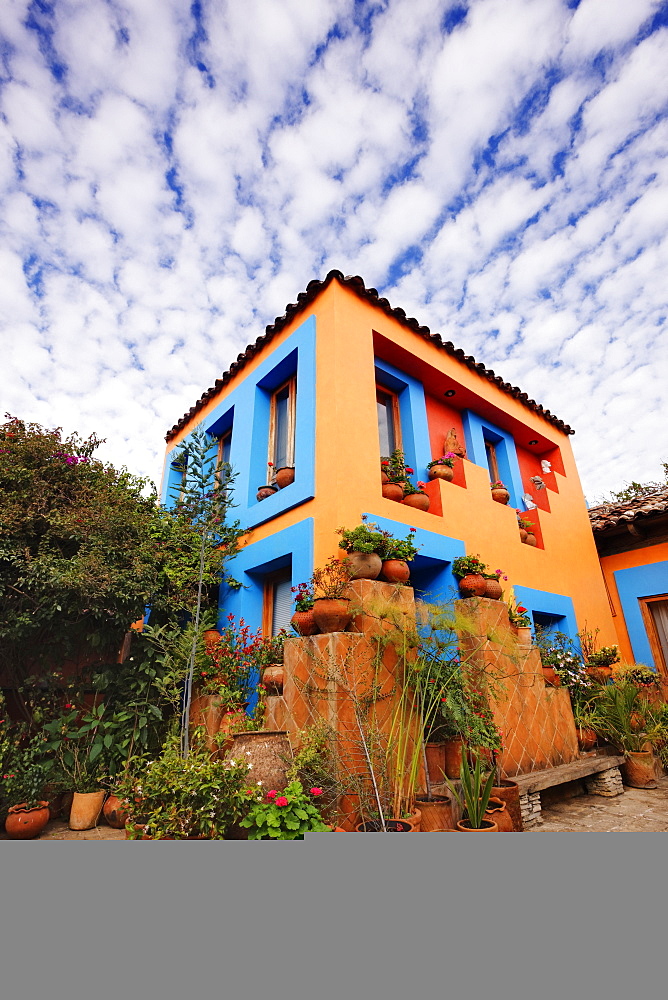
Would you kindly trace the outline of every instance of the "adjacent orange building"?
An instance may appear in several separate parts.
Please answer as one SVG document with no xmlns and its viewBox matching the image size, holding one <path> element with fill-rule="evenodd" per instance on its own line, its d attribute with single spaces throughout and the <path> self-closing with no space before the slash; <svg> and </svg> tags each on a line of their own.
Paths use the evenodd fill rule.
<svg viewBox="0 0 668 1000">
<path fill-rule="evenodd" d="M 181 473 L 171 465 L 177 449 L 196 426 L 210 433 L 213 447 L 236 471 L 234 512 L 248 533 L 229 571 L 245 585 L 236 592 L 221 588 L 221 618 L 230 613 L 274 633 L 292 616 L 291 587 L 309 579 L 313 568 L 338 551 L 336 528 L 357 526 L 362 514 L 403 538 L 414 525 L 419 554 L 412 565 L 411 582 L 418 596 L 447 599 L 457 594 L 451 561 L 460 554 L 478 554 L 492 569 L 501 568 L 534 621 L 575 636 L 582 626 L 599 627 L 601 644 L 617 642 L 612 613 L 569 440 L 572 429 L 522 392 L 364 285 L 363 279 L 332 270 L 323 281 L 314 281 L 169 431 L 163 488 L 165 503 Z M 457 457 L 453 482 L 429 481 L 430 511 L 416 510 L 382 496 L 378 461 L 394 447 L 401 447 L 417 480 L 428 481 L 427 463 L 444 453 L 446 439 L 459 442 L 466 457 Z M 515 509 L 535 525 L 536 547 L 521 543 Z M 257 494 L 280 467 L 288 484 L 261 500 Z M 511 495 L 508 506 L 492 500 L 489 481 L 500 478 Z"/>
</svg>

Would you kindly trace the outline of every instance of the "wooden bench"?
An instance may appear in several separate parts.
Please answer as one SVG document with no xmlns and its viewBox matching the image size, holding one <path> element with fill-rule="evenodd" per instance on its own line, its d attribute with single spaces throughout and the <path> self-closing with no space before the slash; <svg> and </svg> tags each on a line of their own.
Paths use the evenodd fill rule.
<svg viewBox="0 0 668 1000">
<path fill-rule="evenodd" d="M 572 781 L 583 779 L 590 779 L 587 783 L 587 789 L 590 794 L 598 794 L 606 796 L 615 796 L 623 792 L 619 767 L 624 761 L 624 757 L 610 754 L 595 754 L 569 763 L 546 769 L 512 777 L 520 789 L 520 802 L 525 830 L 529 830 L 542 823 L 540 796 L 542 790 Z M 595 776 L 601 776 L 601 780 L 597 780 Z"/>
</svg>

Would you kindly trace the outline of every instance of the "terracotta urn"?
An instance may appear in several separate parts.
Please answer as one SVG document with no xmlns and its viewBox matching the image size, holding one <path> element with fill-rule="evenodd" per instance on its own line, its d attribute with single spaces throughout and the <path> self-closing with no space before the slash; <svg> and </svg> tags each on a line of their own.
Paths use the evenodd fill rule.
<svg viewBox="0 0 668 1000">
<path fill-rule="evenodd" d="M 648 751 L 640 752 L 625 752 L 625 761 L 621 768 L 622 777 L 625 784 L 632 787 L 653 789 L 658 787 L 656 778 L 655 765 L 655 759 L 653 753 Z"/>
<path fill-rule="evenodd" d="M 414 832 L 414 827 L 409 821 L 398 819 L 385 819 L 385 832 L 380 820 L 369 820 L 358 823 L 355 828 L 355 832 L 371 833 L 386 832 Z"/>
<path fill-rule="evenodd" d="M 521 832 L 524 830 L 520 802 L 520 791 L 518 783 L 510 779 L 503 778 L 500 784 L 492 787 L 491 796 L 505 802 L 507 812 L 511 820 L 514 832 Z"/>
<path fill-rule="evenodd" d="M 249 778 L 254 785 L 261 780 L 263 789 L 283 791 L 288 783 L 287 773 L 292 755 L 287 731 L 255 731 L 235 734 L 232 738 L 232 745 L 225 755 L 226 760 L 245 761 L 253 766 L 249 771 Z"/>
<path fill-rule="evenodd" d="M 504 488 L 497 488 L 491 490 L 491 494 L 494 501 L 502 504 L 507 505 L 510 499 L 510 495 L 508 491 Z"/>
<path fill-rule="evenodd" d="M 318 627 L 313 616 L 313 609 L 305 611 L 296 611 L 291 618 L 291 625 L 298 634 L 303 637 L 318 634 Z"/>
<path fill-rule="evenodd" d="M 49 802 L 42 801 L 37 805 L 29 809 L 25 802 L 11 807 L 8 811 L 5 823 L 5 830 L 10 839 L 31 839 L 39 836 L 49 821 Z"/>
<path fill-rule="evenodd" d="M 596 732 L 593 728 L 576 726 L 576 730 L 579 747 L 580 750 L 585 753 L 591 751 L 596 745 L 598 737 Z"/>
<path fill-rule="evenodd" d="M 462 832 L 498 832 L 498 827 L 496 823 L 487 819 L 483 819 L 481 827 L 477 828 L 471 827 L 469 819 L 461 819 L 456 823 L 457 831 Z"/>
<path fill-rule="evenodd" d="M 384 498 L 398 502 L 402 502 L 403 498 L 403 488 L 400 484 L 388 482 L 382 485 L 382 494 Z"/>
<path fill-rule="evenodd" d="M 275 471 L 275 482 L 279 489 L 282 489 L 294 482 L 295 475 L 295 471 L 294 467 L 283 467 Z"/>
<path fill-rule="evenodd" d="M 438 742 L 426 743 L 425 750 L 426 763 L 429 780 L 431 784 L 440 784 L 444 782 L 445 766 L 445 741 Z"/>
<path fill-rule="evenodd" d="M 271 694 L 281 694 L 283 690 L 284 678 L 284 668 L 283 664 L 272 664 L 263 670 L 262 678 L 262 682 Z"/>
<path fill-rule="evenodd" d="M 392 583 L 407 583 L 410 577 L 410 570 L 407 562 L 403 560 L 390 559 L 382 561 L 382 576 L 385 581 Z"/>
<path fill-rule="evenodd" d="M 557 687 L 561 686 L 561 679 L 555 669 L 550 666 L 543 666 L 542 669 L 544 679 L 547 685 L 554 687 Z"/>
<path fill-rule="evenodd" d="M 388 483 L 389 482 L 389 478 L 386 472 L 384 472 L 381 468 L 381 484 L 384 485 Z"/>
<path fill-rule="evenodd" d="M 68 825 L 71 830 L 87 830 L 95 827 L 101 814 L 106 793 L 103 789 L 87 793 L 74 792 Z"/>
<path fill-rule="evenodd" d="M 444 742 L 444 763 L 445 775 L 451 779 L 459 779 L 464 745 L 462 737 L 454 737 Z"/>
<path fill-rule="evenodd" d="M 105 801 L 103 808 L 103 815 L 108 825 L 114 829 L 124 829 L 128 820 L 128 813 L 123 806 L 120 798 L 114 794 L 110 794 Z"/>
<path fill-rule="evenodd" d="M 313 611 L 313 617 L 318 628 L 321 633 L 341 632 L 345 631 L 352 621 L 353 614 L 350 608 L 350 600 L 346 598 L 319 598 L 315 600 Z"/>
<path fill-rule="evenodd" d="M 412 508 L 424 511 L 428 511 L 430 507 L 430 498 L 426 493 L 422 493 L 409 494 L 403 498 L 403 504 Z"/>
<path fill-rule="evenodd" d="M 527 536 L 524 541 L 526 545 L 537 547 L 537 540 L 535 534 L 532 532 L 527 532 Z"/>
<path fill-rule="evenodd" d="M 489 599 L 497 600 L 501 599 L 503 592 L 501 585 L 497 578 L 490 579 L 488 578 L 484 580 L 486 585 L 485 590 L 485 597 Z"/>
<path fill-rule="evenodd" d="M 451 482 L 454 477 L 454 470 L 455 469 L 443 464 L 439 464 L 431 467 L 428 471 L 428 476 L 430 480 L 440 479 L 444 481 Z"/>
<path fill-rule="evenodd" d="M 461 597 L 465 599 L 473 596 L 484 597 L 486 592 L 486 579 L 480 574 L 468 574 L 459 580 L 459 589 Z"/>
<path fill-rule="evenodd" d="M 520 539 L 522 543 L 525 543 L 528 535 L 528 533 L 525 529 L 520 527 L 519 530 Z"/>
<path fill-rule="evenodd" d="M 513 832 L 514 828 L 513 821 L 508 812 L 506 803 L 500 797 L 490 796 L 487 808 L 484 815 L 486 820 L 490 820 L 496 824 L 499 832 Z"/>
<path fill-rule="evenodd" d="M 382 563 L 380 556 L 375 553 L 351 552 L 346 555 L 353 569 L 352 580 L 363 579 L 373 580 L 377 579 L 381 571 Z"/>
<path fill-rule="evenodd" d="M 260 501 L 274 495 L 278 490 L 277 486 L 270 485 L 266 485 L 261 487 L 257 489 L 256 497 L 257 501 Z"/>
<path fill-rule="evenodd" d="M 425 794 L 416 797 L 416 805 L 421 811 L 421 825 L 420 832 L 453 831 L 455 828 L 452 813 L 452 804 L 449 796 L 439 795 L 434 795 L 430 798 Z"/>
</svg>

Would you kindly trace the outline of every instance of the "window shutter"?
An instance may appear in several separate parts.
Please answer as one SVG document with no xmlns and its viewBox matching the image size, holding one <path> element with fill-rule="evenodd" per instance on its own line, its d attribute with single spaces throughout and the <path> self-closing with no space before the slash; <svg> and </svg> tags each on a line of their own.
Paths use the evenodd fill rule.
<svg viewBox="0 0 668 1000">
<path fill-rule="evenodd" d="M 272 636 L 276 636 L 281 629 L 290 630 L 290 622 L 293 612 L 293 607 L 291 587 L 291 579 L 275 581 L 273 592 L 272 625 Z"/>
</svg>

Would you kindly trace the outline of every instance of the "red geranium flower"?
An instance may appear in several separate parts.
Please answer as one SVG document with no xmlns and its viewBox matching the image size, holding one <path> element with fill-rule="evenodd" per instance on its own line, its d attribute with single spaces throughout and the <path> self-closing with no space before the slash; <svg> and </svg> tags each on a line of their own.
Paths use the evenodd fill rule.
<svg viewBox="0 0 668 1000">
<path fill-rule="evenodd" d="M 274 799 L 277 795 L 278 794 L 276 790 L 271 790 L 267 793 L 266 797 L 269 799 Z"/>
<path fill-rule="evenodd" d="M 323 789 L 318 787 L 314 787 L 310 789 L 310 793 L 315 796 L 319 796 L 319 795 L 323 794 Z"/>
<path fill-rule="evenodd" d="M 277 798 L 276 797 L 275 804 L 280 807 L 283 807 L 288 805 L 288 800 L 285 796 L 281 796 Z"/>
</svg>

